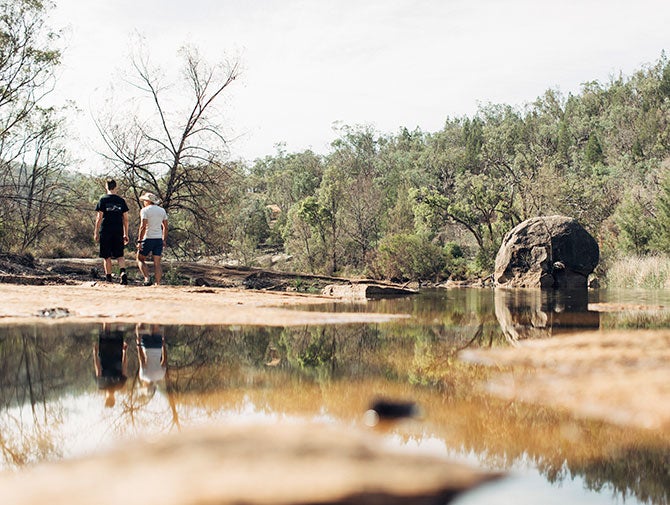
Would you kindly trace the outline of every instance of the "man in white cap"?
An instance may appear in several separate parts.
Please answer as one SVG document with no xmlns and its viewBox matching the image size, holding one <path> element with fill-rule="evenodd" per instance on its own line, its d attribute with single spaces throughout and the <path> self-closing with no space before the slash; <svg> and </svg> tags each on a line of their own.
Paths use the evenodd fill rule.
<svg viewBox="0 0 670 505">
<path fill-rule="evenodd" d="M 161 258 L 163 249 L 166 244 L 168 229 L 167 213 L 163 208 L 159 206 L 160 200 L 155 194 L 148 192 L 139 197 L 144 206 L 140 211 L 140 225 L 138 233 L 137 251 L 137 261 L 138 267 L 144 278 L 144 286 L 152 285 L 151 284 L 146 258 L 151 255 L 153 259 L 154 268 L 155 284 L 160 286 L 162 275 Z"/>
</svg>

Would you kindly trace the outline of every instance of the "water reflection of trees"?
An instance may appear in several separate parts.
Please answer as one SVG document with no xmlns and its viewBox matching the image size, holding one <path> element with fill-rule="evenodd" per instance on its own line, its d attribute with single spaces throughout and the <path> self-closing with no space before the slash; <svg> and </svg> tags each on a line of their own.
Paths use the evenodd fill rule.
<svg viewBox="0 0 670 505">
<path fill-rule="evenodd" d="M 78 342 L 79 338 L 90 333 L 89 328 L 63 326 L 49 329 L 49 339 L 43 336 L 43 329 L 33 326 L 12 326 L 2 330 L 2 338 L 0 342 L 0 433 L 0 446 L 5 464 L 11 467 L 18 467 L 32 462 L 62 457 L 62 441 L 52 437 L 52 427 L 62 422 L 62 409 L 59 403 L 53 400 L 68 392 L 84 388 L 81 376 L 83 356 L 90 356 L 90 347 L 83 349 Z"/>
<path fill-rule="evenodd" d="M 194 422 L 197 411 L 221 422 L 221 412 L 241 412 L 250 402 L 258 412 L 312 416 L 325 413 L 346 423 L 357 422 L 374 394 L 415 400 L 427 413 L 424 423 L 397 428 L 402 436 L 419 440 L 426 436 L 442 439 L 446 448 L 480 455 L 482 464 L 504 469 L 529 460 L 552 481 L 581 474 L 592 490 L 610 486 L 618 493 L 663 504 L 668 502 L 668 441 L 663 436 L 623 429 L 602 423 L 575 420 L 554 410 L 491 398 L 478 388 L 489 369 L 460 362 L 455 355 L 462 347 L 500 345 L 504 340 L 491 312 L 483 316 L 469 309 L 443 315 L 445 304 L 440 302 L 418 319 L 420 324 L 401 323 L 284 328 L 246 327 L 165 327 L 168 346 L 168 372 L 159 397 L 147 398 L 138 392 L 136 354 L 129 354 L 130 385 L 116 408 L 106 416 L 107 429 L 119 435 L 169 431 Z M 62 457 L 64 441 L 58 437 L 58 426 L 64 421 L 61 402 L 65 396 L 94 390 L 90 350 L 98 327 L 59 327 L 36 329 L 32 327 L 5 329 L 0 337 L 1 383 L 0 444 L 5 465 L 17 467 L 32 461 Z M 20 405 L 30 414 L 29 422 L 13 410 Z"/>
<path fill-rule="evenodd" d="M 628 447 L 621 450 L 611 457 L 595 462 L 588 462 L 578 468 L 575 464 L 572 471 L 584 476 L 586 485 L 591 489 L 601 489 L 611 485 L 613 493 L 626 497 L 634 496 L 640 501 L 654 504 L 667 505 L 670 501 L 670 455 L 667 447 Z"/>
</svg>

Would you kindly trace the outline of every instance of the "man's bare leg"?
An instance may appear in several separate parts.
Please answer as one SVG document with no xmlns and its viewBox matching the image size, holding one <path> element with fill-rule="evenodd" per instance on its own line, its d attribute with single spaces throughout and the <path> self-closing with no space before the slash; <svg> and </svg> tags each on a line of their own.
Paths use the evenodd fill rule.
<svg viewBox="0 0 670 505">
<path fill-rule="evenodd" d="M 154 269 L 155 280 L 155 284 L 158 285 L 161 283 L 162 275 L 162 273 L 161 256 L 158 256 L 154 255 L 153 257 Z"/>
<path fill-rule="evenodd" d="M 137 264 L 138 268 L 143 276 L 144 276 L 145 283 L 148 283 L 150 280 L 148 268 L 145 261 L 146 257 L 138 253 L 137 258 Z"/>
</svg>

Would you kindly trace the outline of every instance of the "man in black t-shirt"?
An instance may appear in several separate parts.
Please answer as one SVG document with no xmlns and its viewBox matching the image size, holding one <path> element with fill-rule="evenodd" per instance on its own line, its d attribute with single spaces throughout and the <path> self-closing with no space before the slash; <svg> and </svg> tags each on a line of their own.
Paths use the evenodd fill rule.
<svg viewBox="0 0 670 505">
<path fill-rule="evenodd" d="M 99 201 L 95 209 L 97 213 L 94 234 L 94 239 L 100 243 L 100 256 L 103 260 L 104 271 L 108 282 L 112 281 L 112 259 L 117 259 L 120 269 L 120 276 L 121 284 L 127 284 L 127 278 L 124 254 L 124 247 L 128 242 L 128 217 L 127 213 L 129 209 L 124 199 L 116 194 L 117 190 L 116 182 L 112 179 L 107 179 L 106 184 L 107 193 Z"/>
</svg>

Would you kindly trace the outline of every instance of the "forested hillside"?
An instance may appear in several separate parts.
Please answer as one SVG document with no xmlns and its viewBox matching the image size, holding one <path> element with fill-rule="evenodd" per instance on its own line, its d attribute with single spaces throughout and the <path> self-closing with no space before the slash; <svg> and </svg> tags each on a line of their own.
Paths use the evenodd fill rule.
<svg viewBox="0 0 670 505">
<path fill-rule="evenodd" d="M 554 89 L 522 107 L 500 104 L 485 105 L 472 117 L 447 118 L 442 130 L 435 132 L 403 129 L 396 134 L 382 135 L 367 127 L 344 127 L 328 155 L 319 158 L 311 153 L 283 153 L 256 162 L 247 180 L 259 207 L 275 203 L 284 211 L 272 232 L 248 234 L 243 238 L 253 243 L 270 242 L 285 248 L 302 268 L 332 272 L 350 269 L 387 277 L 428 279 L 444 275 L 487 275 L 504 234 L 521 221 L 534 216 L 561 213 L 578 219 L 599 241 L 604 261 L 628 254 L 666 253 L 670 245 L 670 180 L 667 175 L 670 146 L 670 66 L 664 54 L 655 64 L 641 69 L 632 76 L 616 76 L 607 83 L 585 82 L 580 94 L 564 96 Z"/>
<path fill-rule="evenodd" d="M 488 104 L 469 117 L 450 117 L 446 110 L 443 129 L 431 132 L 405 128 L 389 134 L 367 125 L 340 126 L 328 153 L 287 152 L 279 142 L 276 154 L 248 163 L 225 158 L 226 141 L 205 115 L 182 118 L 181 137 L 172 135 L 149 67 L 133 62 L 144 90 L 155 92 L 157 128 L 149 132 L 146 117 L 98 124 L 108 149 L 109 175 L 116 177 L 131 206 L 131 233 L 136 230 L 139 193 L 149 189 L 165 200 L 172 227 L 168 254 L 182 258 L 206 257 L 225 258 L 247 264 L 266 252 L 285 252 L 291 256 L 290 270 L 334 275 L 364 275 L 397 280 L 484 277 L 491 273 L 494 258 L 504 233 L 523 220 L 537 215 L 562 214 L 576 218 L 599 240 L 603 270 L 618 257 L 670 253 L 670 63 L 664 54 L 632 75 L 615 75 L 607 82 L 586 82 L 579 93 L 564 95 L 553 88 L 524 105 Z M 0 251 L 48 256 L 94 255 L 93 228 L 95 202 L 103 191 L 101 181 L 78 170 L 63 148 L 64 129 L 57 109 L 41 107 L 41 100 L 53 86 L 61 52 L 54 48 L 56 37 L 43 25 L 43 7 L 38 3 L 14 1 L 4 3 L 3 37 L 0 70 L 3 94 L 0 98 Z M 220 78 L 193 53 L 185 55 L 184 67 L 196 96 L 192 110 L 204 109 L 237 78 L 238 67 L 233 63 Z"/>
</svg>

